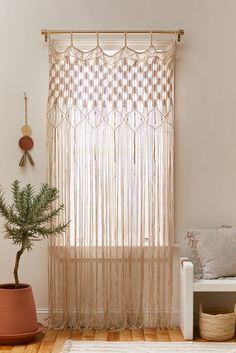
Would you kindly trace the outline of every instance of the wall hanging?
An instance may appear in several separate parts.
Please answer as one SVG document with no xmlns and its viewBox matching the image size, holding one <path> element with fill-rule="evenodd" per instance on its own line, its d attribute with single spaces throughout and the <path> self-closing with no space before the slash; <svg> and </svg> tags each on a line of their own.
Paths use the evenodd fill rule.
<svg viewBox="0 0 236 353">
<path fill-rule="evenodd" d="M 20 160 L 19 165 L 20 167 L 24 167 L 26 164 L 26 159 L 28 158 L 29 161 L 32 166 L 34 166 L 34 162 L 31 156 L 29 151 L 33 148 L 34 143 L 32 138 L 30 137 L 31 133 L 31 128 L 28 124 L 27 107 L 27 96 L 25 92 L 24 91 L 25 111 L 25 124 L 22 126 L 21 131 L 23 136 L 19 139 L 19 146 L 23 152 L 23 155 Z"/>
<path fill-rule="evenodd" d="M 172 293 L 174 230 L 174 186 L 173 182 L 174 150 L 174 73 L 175 53 L 177 42 L 183 31 L 172 31 L 169 40 L 158 40 L 154 35 L 160 31 L 149 31 L 144 50 L 135 50 L 129 36 L 132 31 L 122 32 L 123 46 L 118 50 L 108 51 L 100 40 L 104 31 L 94 32 L 94 46 L 87 50 L 80 46 L 79 38 L 73 36 L 80 31 L 47 31 L 49 38 L 49 89 L 47 118 L 48 122 L 48 183 L 60 190 L 60 201 L 65 207 L 60 219 L 54 222 L 72 220 L 63 237 L 50 237 L 49 250 L 49 328 L 92 328 L 107 329 L 136 327 L 163 328 L 172 327 Z M 68 41 L 54 40 L 50 34 L 68 34 Z"/>
</svg>

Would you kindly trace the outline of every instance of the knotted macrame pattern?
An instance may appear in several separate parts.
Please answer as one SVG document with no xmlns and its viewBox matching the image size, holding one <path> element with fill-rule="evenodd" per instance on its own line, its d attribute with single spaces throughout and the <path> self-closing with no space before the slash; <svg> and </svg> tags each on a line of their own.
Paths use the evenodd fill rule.
<svg viewBox="0 0 236 353">
<path fill-rule="evenodd" d="M 174 56 L 175 46 L 173 42 L 150 45 L 144 52 L 135 51 L 126 46 L 115 53 L 107 53 L 98 45 L 95 49 L 84 52 L 71 44 L 61 52 L 54 45 L 50 44 L 50 75 L 47 120 L 48 118 L 48 179 L 50 184 L 56 186 L 60 193 L 60 199 L 65 205 L 63 220 L 71 222 L 64 236 L 51 239 L 49 246 L 49 326 L 56 328 L 70 327 L 81 328 L 169 327 L 171 323 L 173 222 L 173 143 L 174 113 Z"/>
</svg>

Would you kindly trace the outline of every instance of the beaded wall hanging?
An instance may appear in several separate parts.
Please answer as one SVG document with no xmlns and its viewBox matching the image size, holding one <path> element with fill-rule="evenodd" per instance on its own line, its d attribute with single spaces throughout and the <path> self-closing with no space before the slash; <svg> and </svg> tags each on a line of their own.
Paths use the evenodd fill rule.
<svg viewBox="0 0 236 353">
<path fill-rule="evenodd" d="M 30 126 L 28 125 L 27 106 L 27 97 L 25 92 L 24 91 L 25 111 L 25 124 L 22 126 L 21 131 L 23 136 L 19 139 L 19 146 L 23 152 L 23 156 L 22 156 L 20 161 L 19 164 L 20 167 L 24 167 L 26 163 L 26 162 L 27 157 L 29 161 L 32 166 L 34 166 L 34 162 L 31 156 L 29 151 L 33 148 L 34 143 L 32 138 L 30 136 L 32 131 Z"/>
</svg>

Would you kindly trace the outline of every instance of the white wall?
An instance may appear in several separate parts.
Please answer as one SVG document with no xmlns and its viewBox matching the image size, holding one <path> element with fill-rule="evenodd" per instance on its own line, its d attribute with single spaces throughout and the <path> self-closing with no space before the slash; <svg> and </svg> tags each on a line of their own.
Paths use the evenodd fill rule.
<svg viewBox="0 0 236 353">
<path fill-rule="evenodd" d="M 15 178 L 38 185 L 46 178 L 46 123 L 45 119 L 48 81 L 48 67 L 47 46 L 40 34 L 41 28 L 122 29 L 151 29 L 184 28 L 186 33 L 178 48 L 176 71 L 176 109 L 175 210 L 175 230 L 176 242 L 180 244 L 180 254 L 190 253 L 184 241 L 185 230 L 190 227 L 213 227 L 223 224 L 236 224 L 236 161 L 235 157 L 236 141 L 236 101 L 235 97 L 236 61 L 236 0 L 147 0 L 143 1 L 127 0 L 69 0 L 65 1 L 59 0 L 0 0 L 0 143 L 0 184 L 6 189 Z M 39 243 L 33 252 L 24 257 L 21 269 L 21 280 L 32 283 L 38 308 L 47 308 L 47 250 L 46 243 Z M 18 167 L 21 152 L 18 147 L 18 140 L 23 122 L 23 90 L 27 91 L 29 98 L 29 122 L 32 127 L 35 147 L 32 153 L 36 166 L 33 170 L 29 168 L 22 170 Z M 1 235 L 0 242 L 0 282 L 12 281 L 12 267 L 15 250 Z M 177 294 L 175 300 L 175 309 L 178 310 Z"/>
</svg>

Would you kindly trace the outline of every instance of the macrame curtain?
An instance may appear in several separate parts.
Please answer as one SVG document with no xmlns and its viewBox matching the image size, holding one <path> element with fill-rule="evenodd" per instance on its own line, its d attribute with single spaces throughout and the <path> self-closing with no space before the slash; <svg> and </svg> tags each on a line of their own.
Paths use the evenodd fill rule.
<svg viewBox="0 0 236 353">
<path fill-rule="evenodd" d="M 51 239 L 49 246 L 49 326 L 55 328 L 83 328 L 167 327 L 171 325 L 173 221 L 173 150 L 174 84 L 174 55 L 175 43 L 171 41 L 151 45 L 143 52 L 134 51 L 125 45 L 120 51 L 109 55 L 98 45 L 95 49 L 84 52 L 75 47 L 72 43 L 62 53 L 54 45 L 50 44 L 50 79 L 47 117 L 48 121 L 49 183 L 59 189 L 61 202 L 65 204 L 63 220 L 71 221 L 64 236 Z"/>
</svg>

